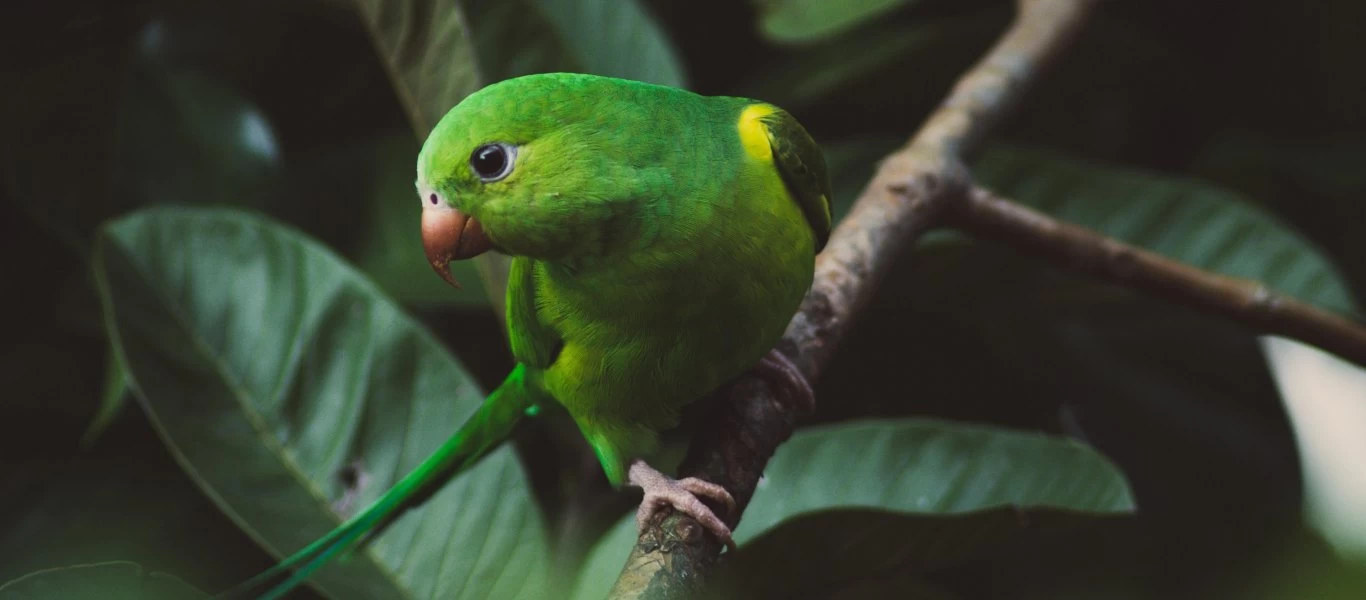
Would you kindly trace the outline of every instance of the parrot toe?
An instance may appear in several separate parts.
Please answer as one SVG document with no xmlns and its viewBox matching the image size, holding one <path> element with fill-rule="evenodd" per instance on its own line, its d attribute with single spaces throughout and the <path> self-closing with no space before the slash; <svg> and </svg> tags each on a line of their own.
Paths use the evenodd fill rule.
<svg viewBox="0 0 1366 600">
<path fill-rule="evenodd" d="M 731 495 L 720 485 L 692 477 L 676 480 L 664 475 L 641 460 L 635 460 L 630 466 L 628 474 L 630 484 L 643 488 L 644 496 L 637 514 L 637 522 L 641 530 L 645 529 L 663 509 L 670 508 L 691 517 L 713 534 L 732 551 L 736 548 L 730 529 L 699 497 L 705 497 L 724 505 L 728 516 L 735 512 L 736 505 Z"/>
</svg>

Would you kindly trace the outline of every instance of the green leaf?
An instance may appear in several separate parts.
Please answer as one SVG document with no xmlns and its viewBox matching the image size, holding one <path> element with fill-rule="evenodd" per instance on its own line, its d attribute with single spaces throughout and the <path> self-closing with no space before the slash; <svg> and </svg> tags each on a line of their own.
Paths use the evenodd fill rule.
<svg viewBox="0 0 1366 600">
<path fill-rule="evenodd" d="M 835 36 L 857 25 L 871 20 L 905 5 L 914 5 L 917 0 L 845 0 L 838 2 L 815 0 L 752 0 L 759 10 L 759 25 L 764 36 L 773 41 L 785 43 L 797 43 L 814 41 Z"/>
<path fill-rule="evenodd" d="M 1133 169 L 1116 168 L 1074 159 L 1041 149 L 998 145 L 989 148 L 972 167 L 981 184 L 1066 222 L 1078 224 L 1206 270 L 1261 281 L 1284 293 L 1327 309 L 1350 314 L 1354 303 L 1337 269 L 1313 243 L 1266 212 L 1252 206 L 1235 194 L 1192 179 L 1162 176 Z"/>
<path fill-rule="evenodd" d="M 0 586 L 0 600 L 84 600 L 88 599 L 115 600 L 174 600 L 207 599 L 209 596 L 168 575 L 157 573 L 145 573 L 137 563 L 116 561 L 50 569 L 34 572 Z"/>
<path fill-rule="evenodd" d="M 533 73 L 566 71 L 591 73 L 677 87 L 687 87 L 684 71 L 668 38 L 652 16 L 635 0 L 509 0 L 503 1 L 461 0 L 472 25 L 476 50 L 486 81 L 492 82 Z"/>
<path fill-rule="evenodd" d="M 1000 506 L 1049 507 L 1101 512 L 1132 511 L 1133 504 L 1123 476 L 1109 461 L 1081 443 L 1051 436 L 962 423 L 909 419 L 872 422 L 855 422 L 804 429 L 782 446 L 766 468 L 764 478 L 735 536 L 741 544 L 792 515 L 835 507 L 872 507 L 926 513 L 959 513 Z"/>
<path fill-rule="evenodd" d="M 133 388 L 163 439 L 187 471 L 218 505 L 273 556 L 291 553 L 339 524 L 344 516 L 368 504 L 430 454 L 481 402 L 483 395 L 456 359 L 366 280 L 326 249 L 295 231 L 258 216 L 231 210 L 167 208 L 141 211 L 107 226 L 99 241 L 94 263 L 110 331 Z M 509 598 L 538 589 L 543 583 L 546 555 L 544 526 L 527 489 L 527 479 L 510 447 L 500 449 L 398 521 L 378 539 L 350 559 L 326 566 L 311 581 L 332 598 Z"/>
<path fill-rule="evenodd" d="M 828 591 L 858 589 L 890 580 L 893 586 L 877 588 L 922 599 L 928 572 L 990 557 L 1007 545 L 1022 545 L 1043 540 L 1081 528 L 1094 528 L 1128 516 L 1099 515 L 1050 509 L 997 508 L 967 513 L 929 516 L 862 509 L 829 510 L 794 516 L 755 538 L 720 567 L 713 588 L 735 598 L 829 597 Z"/>
<path fill-rule="evenodd" d="M 1000 507 L 1046 507 L 1104 513 L 1124 513 L 1134 508 L 1124 476 L 1107 460 L 1081 443 L 1050 436 L 961 423 L 905 419 L 870 422 L 852 422 L 802 429 L 780 447 L 766 468 L 763 479 L 734 536 L 743 549 L 747 543 L 788 518 L 833 508 L 870 508 L 922 514 L 955 514 Z M 599 541 L 584 566 L 575 598 L 603 597 L 634 546 L 636 527 L 633 515 L 623 519 Z"/>
</svg>

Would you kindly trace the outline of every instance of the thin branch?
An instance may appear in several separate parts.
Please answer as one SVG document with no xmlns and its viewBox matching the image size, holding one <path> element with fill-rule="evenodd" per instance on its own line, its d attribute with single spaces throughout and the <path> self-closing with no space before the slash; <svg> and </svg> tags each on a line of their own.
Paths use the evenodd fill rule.
<svg viewBox="0 0 1366 600">
<path fill-rule="evenodd" d="M 956 202 L 944 215 L 945 223 L 979 238 L 994 239 L 1091 278 L 1111 282 L 1241 322 L 1259 332 L 1296 338 L 1366 366 L 1366 326 L 1279 294 L 1261 282 L 1239 279 L 1204 271 L 1071 224 L 1063 223 L 976 186 L 962 202 Z"/>
<path fill-rule="evenodd" d="M 1050 65 L 1075 37 L 1097 0 L 1019 0 L 1016 19 L 989 53 L 959 80 L 948 97 L 906 146 L 886 158 L 847 216 L 834 231 L 827 247 L 817 259 L 814 285 L 778 347 L 810 378 L 818 376 L 862 307 L 866 305 L 897 254 L 933 225 L 946 204 L 961 200 L 970 188 L 963 160 L 1016 103 L 1041 70 Z M 795 428 L 795 408 L 784 405 L 760 379 L 744 378 L 725 391 L 729 400 L 717 403 L 680 466 L 680 476 L 695 476 L 719 483 L 732 493 L 741 511 L 748 505 L 767 460 Z M 702 589 L 708 570 L 716 563 L 721 546 L 694 521 L 675 513 L 643 530 L 612 592 L 611 598 L 679 598 L 693 596 Z M 732 515 L 731 526 L 737 525 L 740 515 Z"/>
</svg>

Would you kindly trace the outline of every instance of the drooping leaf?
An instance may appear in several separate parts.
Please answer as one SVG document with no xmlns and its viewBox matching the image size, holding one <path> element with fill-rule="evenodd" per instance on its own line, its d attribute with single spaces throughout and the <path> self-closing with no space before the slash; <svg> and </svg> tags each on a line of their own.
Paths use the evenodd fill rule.
<svg viewBox="0 0 1366 600">
<path fill-rule="evenodd" d="M 1124 477 L 1108 460 L 1081 444 L 1056 437 L 960 423 L 909 419 L 844 423 L 803 429 L 782 445 L 767 466 L 760 485 L 734 536 L 742 551 L 747 543 L 788 518 L 835 508 L 871 508 L 927 515 L 957 514 L 1000 507 L 1046 507 L 1103 513 L 1124 513 L 1134 508 Z M 575 597 L 584 599 L 604 596 L 633 547 L 637 532 L 633 514 L 628 516 L 598 542 L 581 573 Z"/>
<path fill-rule="evenodd" d="M 430 454 L 476 408 L 483 395 L 451 355 L 371 284 L 324 248 L 295 231 L 258 216 L 230 210 L 166 208 L 142 211 L 108 225 L 100 238 L 95 264 L 110 330 L 133 388 L 165 441 L 191 476 L 243 529 L 276 557 L 291 553 L 339 524 L 343 516 L 367 505 Z M 526 488 L 526 478 L 510 448 L 502 448 L 455 480 L 352 558 L 323 568 L 312 583 L 331 597 L 502 598 L 534 593 L 542 585 L 546 560 L 543 525 Z"/>
<path fill-rule="evenodd" d="M 561 71 L 590 73 L 686 88 L 685 74 L 670 41 L 651 15 L 635 0 L 586 0 L 571 2 L 555 0 L 514 0 L 495 2 L 462 0 L 472 26 L 476 53 L 486 81 L 490 83 L 526 74 Z"/>
<path fill-rule="evenodd" d="M 98 598 L 104 600 L 191 600 L 206 599 L 210 597 L 167 574 L 144 572 L 140 566 L 131 562 L 107 562 L 57 568 L 34 572 L 0 586 L 0 600 L 81 600 Z"/>
</svg>

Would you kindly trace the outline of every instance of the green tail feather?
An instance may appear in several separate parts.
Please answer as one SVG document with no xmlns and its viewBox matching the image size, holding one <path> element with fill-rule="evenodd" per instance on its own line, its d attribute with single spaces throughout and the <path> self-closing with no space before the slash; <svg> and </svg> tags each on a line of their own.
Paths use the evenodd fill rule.
<svg viewBox="0 0 1366 600">
<path fill-rule="evenodd" d="M 509 436 L 523 415 L 535 413 L 538 397 L 526 383 L 524 366 L 519 364 L 470 418 L 432 455 L 365 510 L 268 570 L 217 596 L 217 600 L 233 600 L 246 597 L 248 593 L 291 570 L 296 570 L 288 579 L 259 596 L 257 600 L 274 600 L 294 589 L 337 555 L 352 549 L 363 539 L 376 535 L 404 511 L 423 502 L 438 490 L 443 483 L 470 467 Z"/>
</svg>

